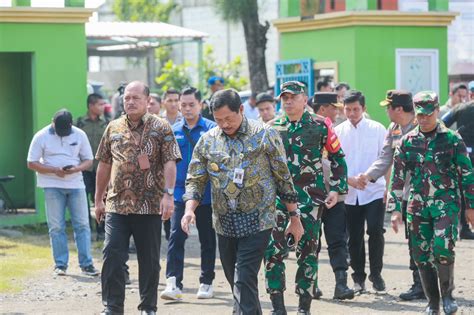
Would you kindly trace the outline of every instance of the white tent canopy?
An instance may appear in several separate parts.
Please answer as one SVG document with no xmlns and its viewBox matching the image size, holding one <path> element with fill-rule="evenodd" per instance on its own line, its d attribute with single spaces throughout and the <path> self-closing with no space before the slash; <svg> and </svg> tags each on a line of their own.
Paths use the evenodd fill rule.
<svg viewBox="0 0 474 315">
<path fill-rule="evenodd" d="M 202 32 L 165 23 L 159 22 L 90 22 L 86 24 L 86 36 L 89 38 L 101 38 L 124 37 L 135 38 L 140 39 L 145 38 L 164 39 L 162 38 L 171 39 L 201 39 L 207 37 L 207 33 Z"/>
<path fill-rule="evenodd" d="M 147 59 L 147 79 L 150 86 L 154 84 L 155 72 L 155 58 L 154 49 L 161 45 L 170 45 L 182 43 L 188 41 L 197 42 L 199 88 L 203 88 L 203 71 L 202 67 L 203 49 L 202 45 L 204 37 L 208 37 L 207 33 L 202 32 L 178 26 L 160 22 L 88 22 L 85 26 L 87 41 L 87 48 L 88 56 L 115 57 L 139 57 Z"/>
</svg>

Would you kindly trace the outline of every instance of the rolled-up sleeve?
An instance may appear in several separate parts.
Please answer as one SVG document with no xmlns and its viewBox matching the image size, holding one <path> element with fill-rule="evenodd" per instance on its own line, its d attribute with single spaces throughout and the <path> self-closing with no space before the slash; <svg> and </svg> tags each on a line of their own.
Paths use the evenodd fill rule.
<svg viewBox="0 0 474 315">
<path fill-rule="evenodd" d="M 275 182 L 277 189 L 277 194 L 283 202 L 284 201 L 294 203 L 298 201 L 297 193 L 294 187 L 290 172 L 287 165 L 287 160 L 285 150 L 280 135 L 276 130 L 269 128 L 266 134 L 268 142 L 268 147 L 267 154 L 270 162 L 270 166 Z"/>
</svg>

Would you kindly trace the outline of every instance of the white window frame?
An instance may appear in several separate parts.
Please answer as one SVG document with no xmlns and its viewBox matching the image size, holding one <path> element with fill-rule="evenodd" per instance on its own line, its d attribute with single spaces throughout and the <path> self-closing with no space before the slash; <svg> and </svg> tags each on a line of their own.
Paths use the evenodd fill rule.
<svg viewBox="0 0 474 315">
<path fill-rule="evenodd" d="M 408 56 L 413 57 L 419 56 L 420 57 L 429 57 L 432 76 L 431 74 L 430 86 L 429 90 L 435 91 L 439 96 L 439 53 L 438 49 L 420 49 L 396 49 L 396 88 L 401 90 L 402 86 L 402 81 L 403 79 L 401 71 L 401 61 L 402 57 Z"/>
</svg>

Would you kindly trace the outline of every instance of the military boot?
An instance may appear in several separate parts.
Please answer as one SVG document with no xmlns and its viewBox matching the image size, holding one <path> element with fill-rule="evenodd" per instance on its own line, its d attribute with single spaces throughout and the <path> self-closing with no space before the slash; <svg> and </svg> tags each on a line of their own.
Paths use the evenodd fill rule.
<svg viewBox="0 0 474 315">
<path fill-rule="evenodd" d="M 307 294 L 300 295 L 299 298 L 299 302 L 297 315 L 309 315 L 311 314 L 310 311 L 312 299 L 312 297 L 310 294 L 306 293 Z"/>
<path fill-rule="evenodd" d="M 399 295 L 400 299 L 407 301 L 409 301 L 417 299 L 426 299 L 421 282 L 420 275 L 417 269 L 413 272 L 413 284 L 410 289 L 406 292 L 402 293 Z"/>
<path fill-rule="evenodd" d="M 347 272 L 343 270 L 340 270 L 335 272 L 336 285 L 335 288 L 334 295 L 333 299 L 345 300 L 346 299 L 353 299 L 354 297 L 354 291 L 347 286 Z"/>
<path fill-rule="evenodd" d="M 270 314 L 273 315 L 285 315 L 287 314 L 284 302 L 284 296 L 283 292 L 277 292 L 279 293 L 274 293 L 270 294 L 271 303 L 273 308 Z"/>
<path fill-rule="evenodd" d="M 440 296 L 438 282 L 438 278 L 437 273 L 433 266 L 428 265 L 419 268 L 420 278 L 421 276 L 421 281 L 425 295 L 428 300 L 428 304 L 425 311 L 425 314 L 430 315 L 439 315 L 439 308 Z"/>
<path fill-rule="evenodd" d="M 440 282 L 441 295 L 443 304 L 443 308 L 444 312 L 448 315 L 457 313 L 458 306 L 455 300 L 452 295 L 454 288 L 454 264 L 446 265 L 438 264 L 438 274 Z"/>
</svg>

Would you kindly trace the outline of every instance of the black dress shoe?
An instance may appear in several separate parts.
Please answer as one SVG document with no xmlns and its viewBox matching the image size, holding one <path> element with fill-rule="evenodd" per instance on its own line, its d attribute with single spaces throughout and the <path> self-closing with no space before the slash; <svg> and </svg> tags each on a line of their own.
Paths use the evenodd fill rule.
<svg viewBox="0 0 474 315">
<path fill-rule="evenodd" d="M 121 312 L 115 312 L 111 310 L 106 308 L 107 309 L 105 309 L 99 314 L 102 315 L 122 315 L 125 313 Z"/>
<path fill-rule="evenodd" d="M 369 276 L 369 280 L 372 282 L 373 288 L 374 290 L 379 291 L 385 291 L 386 287 L 385 283 L 381 275 L 379 275 L 371 276 L 373 275 Z"/>
</svg>

